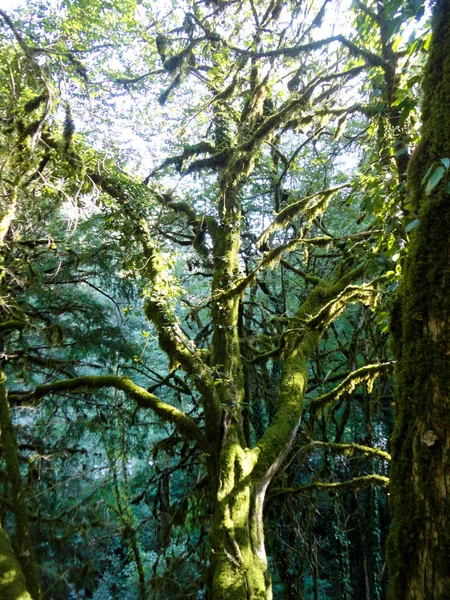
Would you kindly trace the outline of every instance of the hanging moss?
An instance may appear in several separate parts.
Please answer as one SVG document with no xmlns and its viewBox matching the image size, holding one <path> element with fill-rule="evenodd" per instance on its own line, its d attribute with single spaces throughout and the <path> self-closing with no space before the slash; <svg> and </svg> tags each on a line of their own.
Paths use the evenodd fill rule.
<svg viewBox="0 0 450 600">
<path fill-rule="evenodd" d="M 70 106 L 67 102 L 65 109 L 65 116 L 63 134 L 63 141 L 64 139 L 63 148 L 64 152 L 68 152 L 75 130 L 75 126 L 72 115 Z"/>
</svg>

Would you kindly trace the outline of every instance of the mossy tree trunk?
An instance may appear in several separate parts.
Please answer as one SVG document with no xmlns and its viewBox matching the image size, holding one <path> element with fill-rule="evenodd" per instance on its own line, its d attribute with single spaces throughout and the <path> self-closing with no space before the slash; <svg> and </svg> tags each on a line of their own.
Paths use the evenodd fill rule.
<svg viewBox="0 0 450 600">
<path fill-rule="evenodd" d="M 0 597 L 4 600 L 33 600 L 26 588 L 25 578 L 12 548 L 10 540 L 3 528 L 0 525 Z"/>
<path fill-rule="evenodd" d="M 17 552 L 17 560 L 14 556 L 15 565 L 13 564 L 12 549 L 8 550 L 6 535 L 0 528 L 1 539 L 0 544 L 0 556 L 2 552 L 11 577 L 6 574 L 0 579 L 0 598 L 22 598 L 19 592 L 14 597 L 15 590 L 23 590 L 25 594 L 19 563 L 22 567 L 28 589 L 33 600 L 39 600 L 41 596 L 38 568 L 33 557 L 33 550 L 30 536 L 29 519 L 23 490 L 14 430 L 12 423 L 6 387 L 6 377 L 0 369 L 0 439 L 2 443 L 4 459 L 6 464 L 7 478 L 11 488 L 16 527 L 15 532 L 15 544 Z M 10 585 L 12 574 L 14 573 L 14 585 Z"/>
<path fill-rule="evenodd" d="M 396 422 L 392 441 L 391 505 L 393 523 L 388 545 L 388 556 L 392 586 L 391 595 L 392 599 L 441 600 L 450 598 L 450 252 L 450 206 L 448 160 L 450 156 L 450 0 L 438 0 L 435 5 L 433 36 L 424 80 L 423 123 L 422 139 L 412 158 L 408 174 L 409 197 L 407 206 L 420 224 L 412 233 L 404 268 L 404 276 L 392 320 L 396 359 Z"/>
</svg>

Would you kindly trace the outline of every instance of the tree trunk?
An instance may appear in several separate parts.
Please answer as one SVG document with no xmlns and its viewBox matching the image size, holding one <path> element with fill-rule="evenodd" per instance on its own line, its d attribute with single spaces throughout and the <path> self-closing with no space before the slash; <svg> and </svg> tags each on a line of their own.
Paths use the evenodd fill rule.
<svg viewBox="0 0 450 600">
<path fill-rule="evenodd" d="M 14 430 L 11 417 L 6 386 L 6 377 L 0 368 L 0 439 L 2 443 L 8 481 L 11 487 L 15 519 L 15 545 L 17 552 L 17 557 L 22 567 L 27 586 L 34 600 L 40 600 L 41 594 L 38 567 L 34 560 L 30 533 L 28 513 L 22 483 Z M 3 598 L 2 591 L 2 583 L 7 582 L 7 578 L 0 581 L 0 598 Z"/>
<path fill-rule="evenodd" d="M 433 37 L 424 82 L 423 121 L 422 140 L 412 158 L 408 174 L 409 197 L 407 206 L 420 223 L 412 233 L 404 268 L 404 277 L 392 319 L 397 364 L 396 379 L 396 422 L 392 441 L 391 505 L 393 523 L 388 545 L 388 558 L 392 584 L 391 595 L 392 599 L 441 600 L 450 598 L 450 252 L 450 221 L 449 172 L 445 164 L 450 157 L 450 0 L 438 0 L 435 6 Z"/>
<path fill-rule="evenodd" d="M 9 538 L 0 525 L 0 597 L 4 600 L 33 600 L 27 591 L 24 577 L 20 566 L 13 551 Z"/>
<path fill-rule="evenodd" d="M 266 484 L 253 482 L 251 475 L 258 454 L 254 450 L 244 449 L 236 439 L 231 425 L 221 457 L 221 478 L 218 490 L 210 535 L 211 545 L 211 570 L 208 599 L 213 600 L 272 600 L 271 582 L 264 543 L 263 522 L 263 506 Z"/>
</svg>

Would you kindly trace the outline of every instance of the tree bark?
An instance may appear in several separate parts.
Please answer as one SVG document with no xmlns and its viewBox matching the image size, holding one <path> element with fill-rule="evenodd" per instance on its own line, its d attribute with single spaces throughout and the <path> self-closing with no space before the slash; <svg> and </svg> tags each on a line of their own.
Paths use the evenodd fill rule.
<svg viewBox="0 0 450 600">
<path fill-rule="evenodd" d="M 242 448 L 235 436 L 235 432 L 230 426 L 221 459 L 221 479 L 218 490 L 210 535 L 211 549 L 211 577 L 208 597 L 212 600 L 272 600 L 271 581 L 264 544 L 263 521 L 263 505 L 266 486 L 254 482 L 251 475 L 257 458 L 257 451 Z"/>
<path fill-rule="evenodd" d="M 450 226 L 449 173 L 443 160 L 450 157 L 450 0 L 438 0 L 435 6 L 433 36 L 424 81 L 423 122 L 422 139 L 411 160 L 408 173 L 408 207 L 421 223 L 411 234 L 411 240 L 404 266 L 404 276 L 393 313 L 392 320 L 396 360 L 396 422 L 392 440 L 391 507 L 393 523 L 388 543 L 388 558 L 392 585 L 390 597 L 394 600 L 444 600 L 450 597 L 450 271 Z M 431 179 L 440 166 L 442 177 L 433 188 Z"/>
<path fill-rule="evenodd" d="M 22 567 L 27 586 L 35 600 L 40 600 L 41 594 L 39 576 L 39 571 L 33 556 L 33 550 L 30 535 L 29 521 L 22 484 L 16 445 L 15 435 L 11 419 L 6 387 L 6 377 L 0 369 L 0 438 L 2 442 L 8 480 L 11 487 L 16 525 L 15 536 L 15 542 L 17 550 L 17 557 Z M 0 597 L 3 598 L 3 585 L 12 590 L 21 589 L 20 578 L 21 571 L 14 566 L 12 556 L 7 556 L 13 552 L 8 550 L 7 537 L 5 533 L 0 530 L 1 535 L 0 557 L 3 553 L 8 566 L 8 572 L 14 573 L 14 582 L 17 578 L 17 584 L 11 587 L 9 583 L 10 577 L 5 575 L 0 581 Z M 8 596 L 5 590 L 6 598 L 17 598 L 14 595 Z M 22 598 L 18 592 L 17 597 Z"/>
<path fill-rule="evenodd" d="M 0 525 L 0 597 L 4 600 L 33 600 L 27 591 L 24 577 L 20 566 L 13 551 L 9 538 Z"/>
</svg>

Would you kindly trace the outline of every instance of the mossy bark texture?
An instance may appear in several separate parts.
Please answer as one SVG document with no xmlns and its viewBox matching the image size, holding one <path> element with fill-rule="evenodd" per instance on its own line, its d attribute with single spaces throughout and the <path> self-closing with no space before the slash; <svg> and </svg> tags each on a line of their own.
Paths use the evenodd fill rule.
<svg viewBox="0 0 450 600">
<path fill-rule="evenodd" d="M 3 600 L 33 600 L 26 588 L 25 580 L 19 564 L 14 554 L 9 538 L 0 525 L 0 598 Z"/>
<path fill-rule="evenodd" d="M 0 561 L 4 561 L 5 574 L 0 577 L 0 598 L 23 599 L 30 597 L 23 595 L 26 589 L 21 583 L 21 572 L 19 562 L 22 567 L 27 586 L 31 593 L 34 600 L 39 600 L 41 596 L 38 566 L 34 561 L 30 536 L 29 520 L 23 491 L 15 437 L 8 401 L 6 386 L 6 376 L 0 370 L 0 436 L 9 484 L 10 484 L 15 511 L 16 528 L 15 533 L 15 541 L 18 562 L 12 554 L 6 534 L 0 528 Z M 0 574 L 2 568 L 0 564 Z"/>
<path fill-rule="evenodd" d="M 388 557 L 391 580 L 391 598 L 395 600 L 442 600 L 450 598 L 450 251 L 450 215 L 449 172 L 443 168 L 443 177 L 428 194 L 422 180 L 431 167 L 431 175 L 450 158 L 450 0 L 437 0 L 434 9 L 433 36 L 424 80 L 423 125 L 422 139 L 412 158 L 408 174 L 408 206 L 421 223 L 412 233 L 403 278 L 392 320 L 396 359 L 396 423 L 392 441 L 391 506 L 393 523 L 388 545 Z"/>
</svg>

